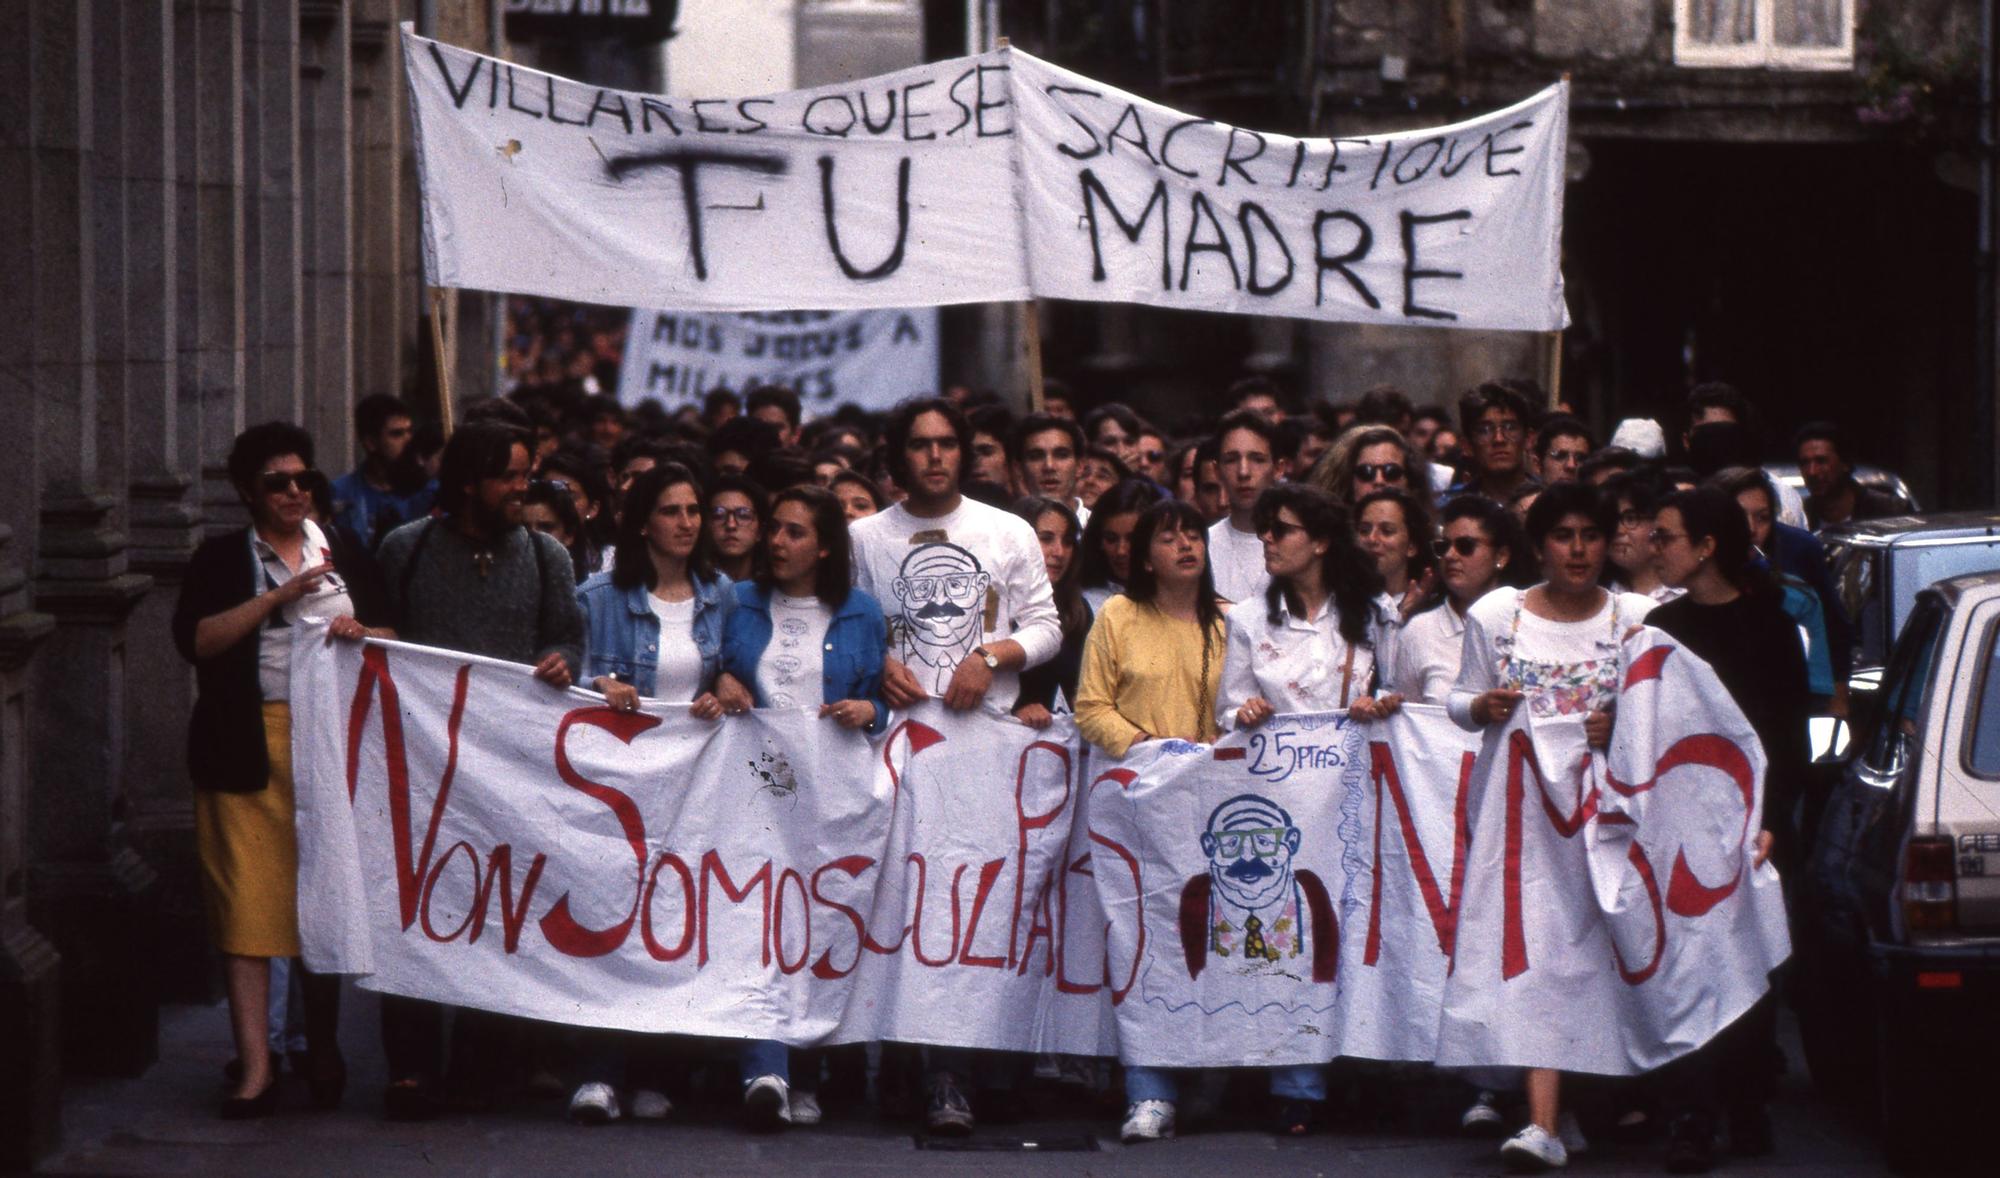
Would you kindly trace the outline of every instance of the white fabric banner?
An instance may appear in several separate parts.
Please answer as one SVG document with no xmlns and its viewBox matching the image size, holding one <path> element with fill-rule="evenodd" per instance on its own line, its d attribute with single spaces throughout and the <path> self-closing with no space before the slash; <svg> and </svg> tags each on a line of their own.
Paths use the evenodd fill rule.
<svg viewBox="0 0 2000 1178">
<path fill-rule="evenodd" d="M 1578 721 L 1520 722 L 1479 739 L 1424 706 L 1366 726 L 1340 715 L 1284 716 L 1216 745 L 1145 741 L 1128 760 L 1087 763 L 1067 721 L 1047 731 L 930 704 L 903 714 L 874 742 L 796 709 L 702 723 L 673 703 L 617 714 L 587 691 L 554 692 L 514 665 L 397 643 L 333 644 L 300 627 L 292 683 L 302 939 L 314 969 L 363 975 L 368 988 L 562 1022 L 809 1044 L 878 1039 L 1012 1050 L 1107 1054 L 1158 1066 L 1308 1065 L 1341 1055 L 1632 1075 L 1694 1049 L 1750 1006 L 1789 950 L 1775 872 L 1748 868 L 1761 802 L 1763 753 L 1705 664 L 1650 630 L 1631 640 L 1613 747 L 1605 759 L 1586 756 Z"/>
<path fill-rule="evenodd" d="M 797 391 L 809 413 L 848 402 L 869 409 L 887 409 L 905 398 L 937 393 L 939 365 L 938 314 L 932 307 L 831 312 L 821 311 L 718 313 L 633 310 L 620 373 L 619 400 L 630 407 L 652 396 L 672 407 L 700 403 L 705 394 L 720 387 L 741 392 L 760 384 L 784 385 Z"/>
<path fill-rule="evenodd" d="M 1566 325 L 1559 260 L 1569 90 L 1561 82 L 1508 109 L 1457 125 L 1389 135 L 1303 139 L 1237 128 L 1143 101 L 1010 48 L 921 66 L 847 84 L 750 98 L 675 98 L 587 86 L 422 38 L 403 26 L 423 205 L 426 278 L 433 284 L 684 311 L 888 308 L 1053 297 L 1331 320 L 1541 331 Z"/>
</svg>

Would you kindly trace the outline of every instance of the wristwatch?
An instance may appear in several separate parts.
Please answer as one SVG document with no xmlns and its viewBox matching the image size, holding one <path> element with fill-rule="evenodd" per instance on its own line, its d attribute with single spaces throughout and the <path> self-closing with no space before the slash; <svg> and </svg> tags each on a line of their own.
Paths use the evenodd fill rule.
<svg viewBox="0 0 2000 1178">
<path fill-rule="evenodd" d="M 973 648 L 972 653 L 980 657 L 990 671 L 997 672 L 1000 668 L 999 659 L 989 650 L 983 646 Z"/>
</svg>

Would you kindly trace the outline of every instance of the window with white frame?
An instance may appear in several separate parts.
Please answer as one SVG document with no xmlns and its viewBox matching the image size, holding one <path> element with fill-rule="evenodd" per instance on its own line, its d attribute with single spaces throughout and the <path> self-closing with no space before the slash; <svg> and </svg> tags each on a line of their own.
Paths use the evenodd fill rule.
<svg viewBox="0 0 2000 1178">
<path fill-rule="evenodd" d="M 1675 0 L 1675 62 L 1683 66 L 1713 68 L 1762 68 L 1824 70 L 1847 69 L 1853 67 L 1855 0 Z"/>
</svg>

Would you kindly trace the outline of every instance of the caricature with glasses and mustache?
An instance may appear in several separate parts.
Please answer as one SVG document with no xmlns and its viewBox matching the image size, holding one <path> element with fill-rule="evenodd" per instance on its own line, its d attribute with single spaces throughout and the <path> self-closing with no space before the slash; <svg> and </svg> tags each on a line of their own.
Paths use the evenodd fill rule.
<svg viewBox="0 0 2000 1178">
<path fill-rule="evenodd" d="M 894 631 L 904 661 L 929 693 L 944 695 L 960 662 L 979 644 L 991 577 L 967 549 L 947 542 L 933 542 L 917 547 L 904 559 L 891 588 L 901 607 Z"/>
<path fill-rule="evenodd" d="M 1260 796 L 1242 793 L 1216 806 L 1199 841 L 1210 868 L 1185 886 L 1180 897 L 1179 929 L 1190 978 L 1198 977 L 1211 957 L 1232 963 L 1240 972 L 1291 971 L 1296 958 L 1310 963 L 1312 982 L 1332 982 L 1337 963 L 1338 927 L 1326 888 L 1314 873 L 1292 866 L 1303 836 L 1285 809 Z"/>
</svg>

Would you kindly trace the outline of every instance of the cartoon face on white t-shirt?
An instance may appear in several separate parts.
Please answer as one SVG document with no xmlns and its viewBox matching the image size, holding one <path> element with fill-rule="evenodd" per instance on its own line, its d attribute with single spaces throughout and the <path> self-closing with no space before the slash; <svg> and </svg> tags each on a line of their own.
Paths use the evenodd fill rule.
<svg viewBox="0 0 2000 1178">
<path fill-rule="evenodd" d="M 979 643 L 984 609 L 991 578 L 971 551 L 949 542 L 933 542 L 914 547 L 904 559 L 891 588 L 899 607 L 897 631 L 904 661 L 923 678 L 932 678 L 931 690 L 940 690 L 948 684 L 953 670 Z"/>
</svg>

